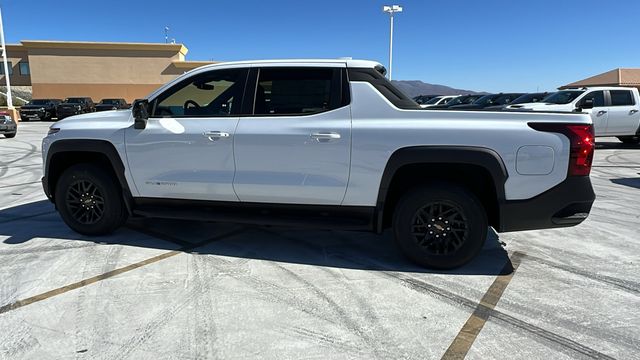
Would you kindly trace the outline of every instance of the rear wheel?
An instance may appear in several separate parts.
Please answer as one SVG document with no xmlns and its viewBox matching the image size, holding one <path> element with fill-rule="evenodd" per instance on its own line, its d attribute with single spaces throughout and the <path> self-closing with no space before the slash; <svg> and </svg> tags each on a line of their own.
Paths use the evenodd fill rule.
<svg viewBox="0 0 640 360">
<path fill-rule="evenodd" d="M 405 255 L 414 262 L 425 267 L 440 269 L 449 269 L 461 266 L 473 259 L 480 251 L 486 238 L 488 226 L 486 212 L 477 197 L 463 187 L 445 184 L 434 184 L 427 187 L 410 190 L 401 198 L 396 207 L 393 218 L 393 229 L 396 241 Z"/>
<path fill-rule="evenodd" d="M 622 143 L 627 144 L 639 144 L 640 142 L 640 136 L 620 136 L 618 137 L 617 137 Z"/>
<path fill-rule="evenodd" d="M 120 188 L 116 186 L 117 182 L 112 176 L 97 166 L 90 164 L 77 164 L 64 171 L 56 184 L 55 200 L 56 206 L 65 223 L 76 232 L 86 235 L 103 235 L 111 233 L 124 224 L 127 218 L 127 214 Z"/>
</svg>

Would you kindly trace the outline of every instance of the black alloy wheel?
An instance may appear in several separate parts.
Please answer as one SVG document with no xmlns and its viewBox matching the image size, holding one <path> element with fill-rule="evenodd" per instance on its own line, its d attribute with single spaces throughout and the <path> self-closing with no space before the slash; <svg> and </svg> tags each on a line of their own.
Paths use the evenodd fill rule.
<svg viewBox="0 0 640 360">
<path fill-rule="evenodd" d="M 104 198 L 98 187 L 93 183 L 87 180 L 77 180 L 69 186 L 67 193 L 66 202 L 67 207 L 72 217 L 80 224 L 89 225 L 97 223 L 104 215 Z"/>
<path fill-rule="evenodd" d="M 73 230 L 83 235 L 103 235 L 111 233 L 126 222 L 128 215 L 124 202 L 121 188 L 117 179 L 113 173 L 95 164 L 84 163 L 71 166 L 62 173 L 55 184 L 55 199 L 56 207 L 65 223 Z"/>
<path fill-rule="evenodd" d="M 413 223 L 412 234 L 417 244 L 427 253 L 434 255 L 447 255 L 452 254 L 459 250 L 464 244 L 468 236 L 468 228 L 466 218 L 461 208 L 453 203 L 442 201 L 427 204 L 416 212 L 413 218 Z"/>
<path fill-rule="evenodd" d="M 395 240 L 402 251 L 410 260 L 424 267 L 439 269 L 452 269 L 463 265 L 472 260 L 481 250 L 486 238 L 488 229 L 488 223 L 486 211 L 483 205 L 475 195 L 467 189 L 461 186 L 445 183 L 435 182 L 431 184 L 409 190 L 400 198 L 394 210 L 392 224 Z"/>
</svg>

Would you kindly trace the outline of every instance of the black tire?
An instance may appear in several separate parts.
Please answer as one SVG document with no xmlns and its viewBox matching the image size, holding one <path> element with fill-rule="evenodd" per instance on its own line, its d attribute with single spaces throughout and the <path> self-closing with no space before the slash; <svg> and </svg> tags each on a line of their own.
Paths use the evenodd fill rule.
<svg viewBox="0 0 640 360">
<path fill-rule="evenodd" d="M 15 133 L 6 133 L 3 135 L 7 138 L 14 138 L 16 136 L 17 132 L 13 132 Z"/>
<path fill-rule="evenodd" d="M 622 143 L 627 144 L 639 144 L 640 142 L 640 136 L 620 136 L 618 137 L 617 137 Z"/>
<path fill-rule="evenodd" d="M 125 223 L 128 216 L 118 182 L 108 173 L 95 165 L 89 164 L 78 164 L 72 166 L 63 172 L 56 185 L 55 196 L 56 207 L 65 223 L 73 230 L 84 235 L 103 235 L 110 234 Z"/>
<path fill-rule="evenodd" d="M 410 260 L 422 266 L 437 269 L 451 269 L 464 265 L 475 257 L 483 247 L 487 234 L 488 223 L 485 209 L 474 194 L 462 187 L 442 183 L 435 183 L 428 186 L 407 191 L 397 204 L 393 217 L 393 229 L 396 241 L 401 250 Z"/>
</svg>

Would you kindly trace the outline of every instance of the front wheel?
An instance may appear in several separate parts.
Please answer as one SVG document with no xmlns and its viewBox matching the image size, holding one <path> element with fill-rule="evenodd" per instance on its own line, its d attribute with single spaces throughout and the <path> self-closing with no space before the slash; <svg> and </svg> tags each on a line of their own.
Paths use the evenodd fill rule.
<svg viewBox="0 0 640 360">
<path fill-rule="evenodd" d="M 396 207 L 393 218 L 393 229 L 396 241 L 402 251 L 409 259 L 418 264 L 426 267 L 440 269 L 451 269 L 464 265 L 476 256 L 481 250 L 486 238 L 488 225 L 487 216 L 484 208 L 476 196 L 466 189 L 458 186 L 446 184 L 435 184 L 410 190 L 401 198 Z"/>
<path fill-rule="evenodd" d="M 617 137 L 622 143 L 627 144 L 639 144 L 640 142 L 640 136 L 620 136 L 618 137 Z"/>
<path fill-rule="evenodd" d="M 121 189 L 116 186 L 117 182 L 111 175 L 95 165 L 89 164 L 77 164 L 64 171 L 57 182 L 55 194 L 55 200 L 56 206 L 63 220 L 72 230 L 85 235 L 105 235 L 113 232 L 127 220 L 127 213 L 121 193 Z"/>
<path fill-rule="evenodd" d="M 3 135 L 7 138 L 14 138 L 16 136 L 17 132 L 13 132 L 15 133 L 7 133 Z"/>
</svg>

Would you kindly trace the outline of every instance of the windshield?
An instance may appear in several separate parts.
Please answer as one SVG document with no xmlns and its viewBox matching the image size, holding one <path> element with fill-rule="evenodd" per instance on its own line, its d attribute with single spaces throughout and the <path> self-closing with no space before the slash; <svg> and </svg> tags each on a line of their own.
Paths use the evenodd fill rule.
<svg viewBox="0 0 640 360">
<path fill-rule="evenodd" d="M 83 102 L 83 98 L 67 98 L 66 100 L 65 98 L 65 103 L 81 103 Z"/>
<path fill-rule="evenodd" d="M 472 103 L 481 97 L 482 96 L 470 95 L 468 96 L 460 96 L 449 101 L 447 104 L 452 106 L 466 104 L 470 104 Z"/>
<path fill-rule="evenodd" d="M 520 96 L 520 94 L 503 94 L 495 99 L 493 102 L 494 104 L 499 105 L 505 105 L 510 103 L 511 101 L 512 100 Z"/>
<path fill-rule="evenodd" d="M 570 103 L 574 100 L 579 96 L 584 93 L 584 90 L 568 90 L 566 91 L 560 91 L 550 95 L 543 99 L 542 102 L 546 103 L 559 104 L 566 104 Z"/>
<path fill-rule="evenodd" d="M 117 105 L 119 104 L 119 100 L 117 99 L 103 99 L 101 102 L 101 104 L 112 105 Z"/>
<path fill-rule="evenodd" d="M 483 96 L 476 100 L 473 104 L 481 105 L 485 105 L 494 104 L 495 99 L 496 99 L 501 95 L 492 94 L 494 95 L 487 95 Z"/>
<path fill-rule="evenodd" d="M 465 101 L 470 97 L 466 96 L 460 96 L 455 98 L 454 98 L 447 102 L 447 105 L 456 105 L 465 104 Z"/>
<path fill-rule="evenodd" d="M 518 104 L 534 102 L 539 102 L 543 97 L 544 99 L 544 93 L 532 93 L 530 94 L 525 94 L 517 98 L 510 103 L 513 104 Z"/>
<path fill-rule="evenodd" d="M 436 104 L 444 97 L 436 97 L 431 99 L 425 103 L 423 103 L 429 105 Z"/>
<path fill-rule="evenodd" d="M 420 95 L 413 98 L 414 101 L 419 104 L 424 104 L 428 101 L 432 99 L 438 95 Z"/>
<path fill-rule="evenodd" d="M 28 105 L 45 105 L 49 103 L 49 100 L 43 99 L 39 99 L 37 100 L 33 100 L 28 103 Z"/>
</svg>

